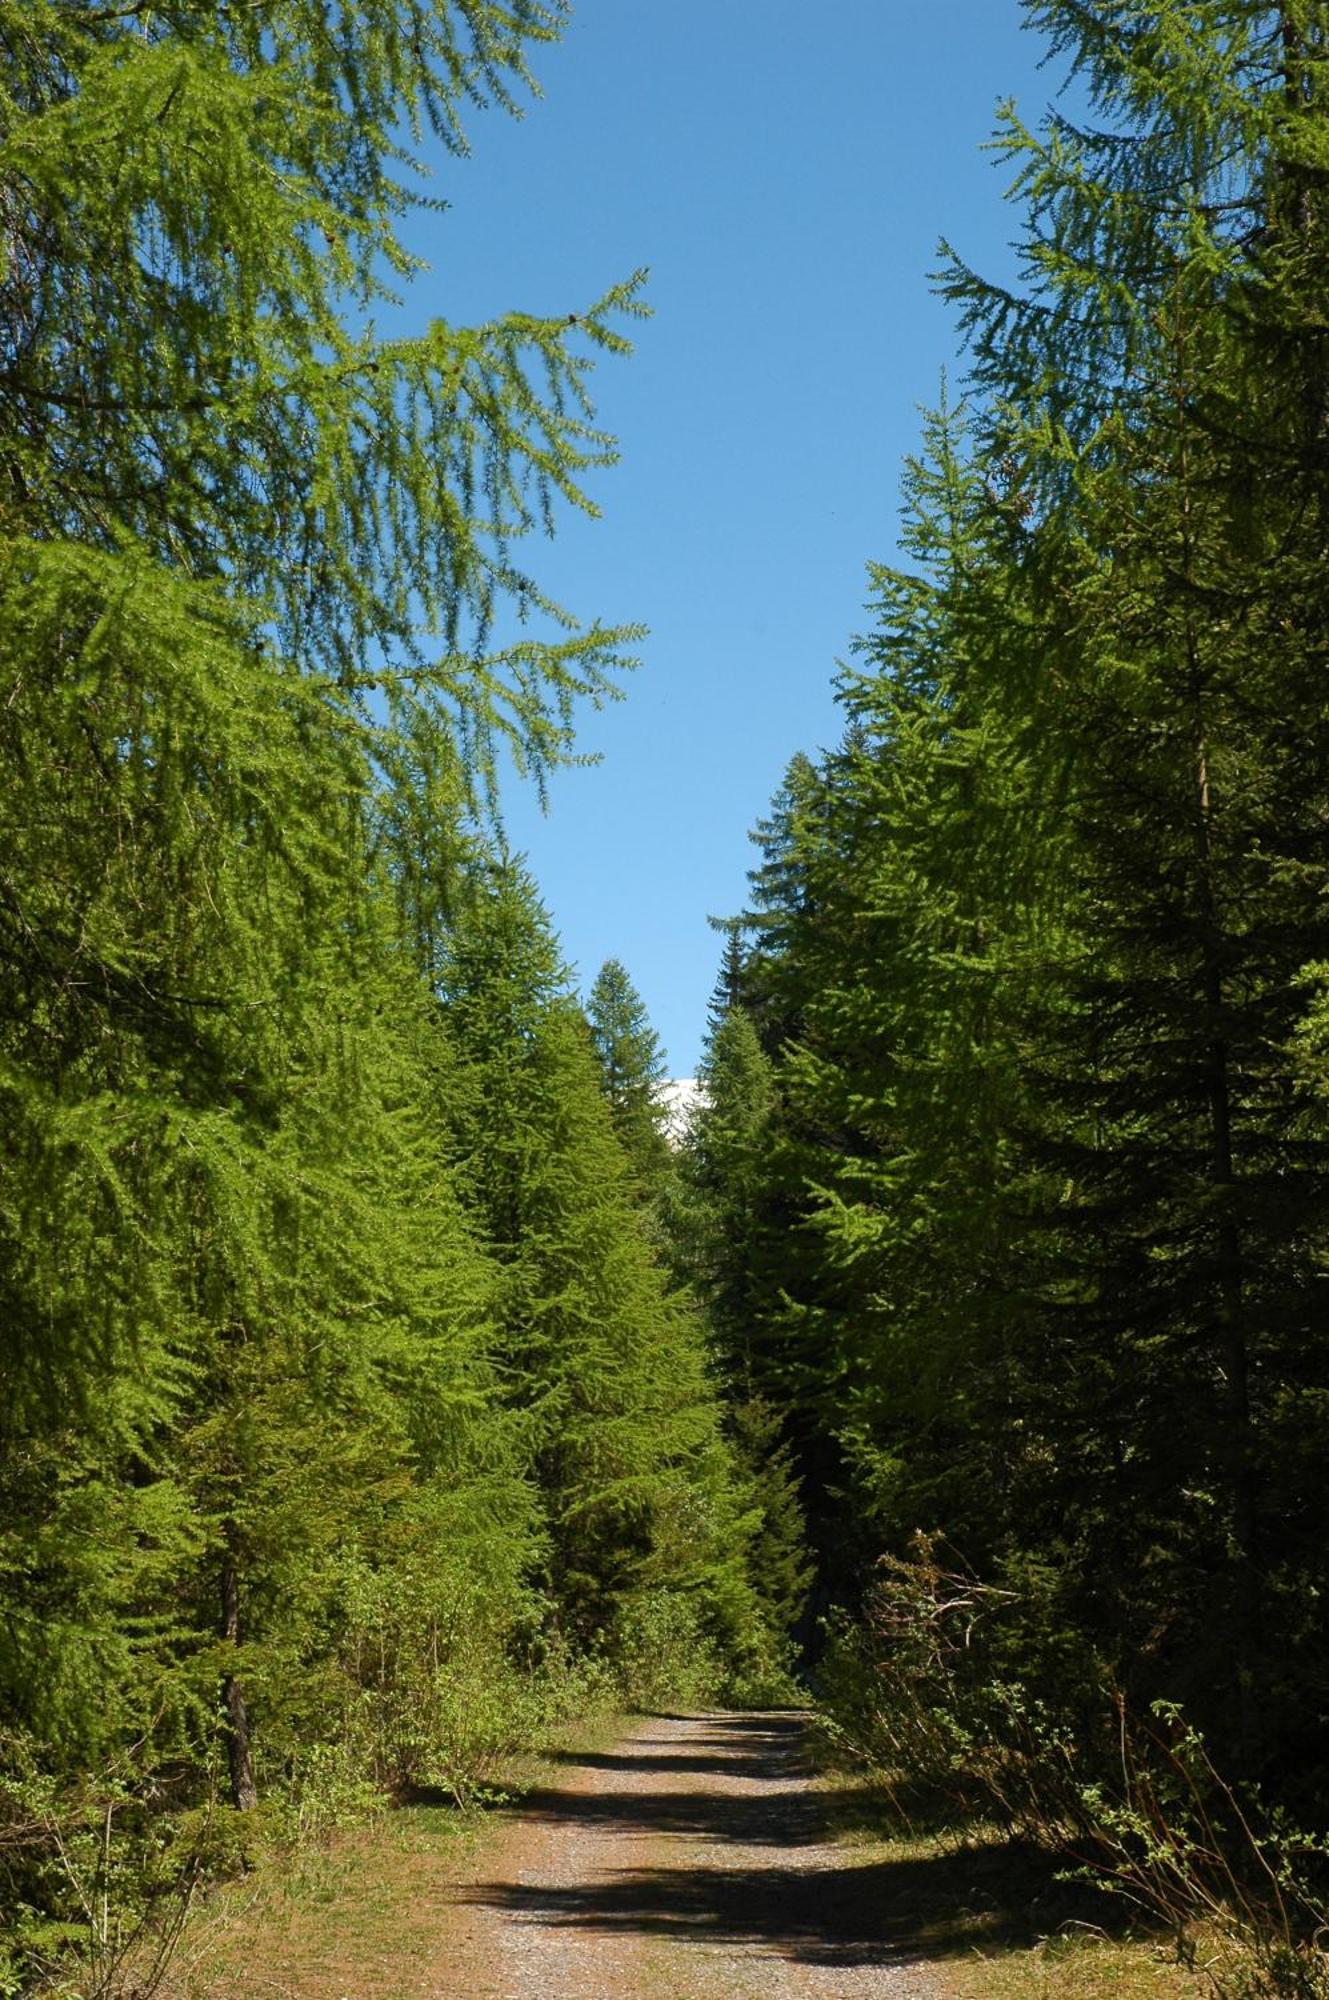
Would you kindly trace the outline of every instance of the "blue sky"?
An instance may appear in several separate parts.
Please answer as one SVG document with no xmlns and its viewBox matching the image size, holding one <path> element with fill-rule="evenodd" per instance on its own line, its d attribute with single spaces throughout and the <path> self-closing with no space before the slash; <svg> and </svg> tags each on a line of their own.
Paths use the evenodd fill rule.
<svg viewBox="0 0 1329 2000">
<path fill-rule="evenodd" d="M 544 95 L 519 122 L 493 112 L 472 120 L 473 156 L 441 164 L 434 189 L 452 204 L 444 217 L 417 216 L 410 239 L 433 268 L 412 289 L 409 313 L 469 321 L 510 309 L 573 311 L 643 264 L 655 317 L 641 327 L 634 357 L 597 370 L 597 411 L 622 442 L 622 464 L 595 485 L 603 519 L 566 521 L 537 569 L 553 594 L 583 616 L 650 626 L 626 700 L 584 720 L 581 743 L 603 761 L 556 776 L 545 816 L 530 795 L 511 790 L 505 808 L 513 845 L 527 852 L 568 956 L 586 987 L 607 955 L 621 957 L 643 995 L 677 1076 L 693 1071 L 720 944 L 706 920 L 741 908 L 753 852 L 747 837 L 796 749 L 816 750 L 838 735 L 830 678 L 864 620 L 865 564 L 893 553 L 900 459 L 916 444 L 918 404 L 935 401 L 940 369 L 955 358 L 953 330 L 927 283 L 943 233 L 979 269 L 1004 274 L 1017 215 L 1002 199 L 1003 173 L 981 149 L 1002 96 L 1036 118 L 1055 86 L 1014 0 L 844 0 L 823 9 L 792 0 L 580 0 L 567 39 L 539 62 Z"/>
</svg>

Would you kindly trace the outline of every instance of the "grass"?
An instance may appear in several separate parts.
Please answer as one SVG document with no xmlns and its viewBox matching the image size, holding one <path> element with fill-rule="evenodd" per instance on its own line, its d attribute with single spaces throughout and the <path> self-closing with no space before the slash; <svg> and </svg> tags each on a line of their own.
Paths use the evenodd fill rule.
<svg viewBox="0 0 1329 2000">
<path fill-rule="evenodd" d="M 485 1811 L 419 1801 L 293 1852 L 269 1854 L 251 1874 L 213 1894 L 190 1918 L 159 2000 L 437 2000 L 440 1939 L 459 1918 L 446 1893 L 474 1867 L 477 1847 L 493 1833 L 494 1817 Z M 1029 1844 L 1013 1843 L 991 1827 L 947 1828 L 925 1802 L 910 1798 L 906 1823 L 899 1798 L 864 1776 L 841 1768 L 825 1772 L 826 1803 L 854 1865 L 881 1868 L 892 1933 L 925 1963 L 938 2000 L 1201 2000 L 1206 1989 L 1172 1959 L 1168 1940 L 1131 1930 L 1127 1907 L 1082 1883 L 1060 1881 L 1055 1861 Z M 561 1779 L 557 1762 L 530 1755 L 514 1760 L 499 1780 L 510 1798 Z M 622 1731 L 621 1718 L 606 1717 L 569 1728 L 551 1749 L 606 1749 Z"/>
<path fill-rule="evenodd" d="M 908 1885 L 891 1921 L 928 1965 L 940 2000 L 1110 2000 L 1202 2000 L 1206 1989 L 1178 1963 L 1170 1939 L 1141 1930 L 1124 1904 L 1083 1882 L 1061 1880 L 1057 1861 L 1029 1843 L 1014 1841 L 992 1826 L 949 1827 L 927 1801 L 909 1800 L 907 1820 L 898 1794 L 860 1773 L 839 1769 L 827 1775 L 827 1794 L 838 1836 L 862 1862 L 890 1869 L 890 1878 Z"/>
<path fill-rule="evenodd" d="M 216 1892 L 190 1917 L 161 1994 L 167 2000 L 268 2000 L 275 1994 L 305 2000 L 412 2000 L 436 1989 L 437 1897 L 478 1838 L 478 1814 L 435 1807 L 407 1807 L 352 1832 L 334 1834 L 312 1851 L 267 1857 L 251 1875 Z"/>
<path fill-rule="evenodd" d="M 947 1969 L 947 1992 L 958 2000 L 1181 2000 L 1182 1995 L 1199 2000 L 1204 1989 L 1161 1947 L 1141 1940 L 1121 1941 L 1085 1934 L 1051 1939 L 1029 1950 L 1006 1952 Z"/>
<path fill-rule="evenodd" d="M 494 1823 L 486 1809 L 418 1802 L 383 1812 L 366 1825 L 338 1832 L 294 1851 L 269 1853 L 245 1878 L 221 1886 L 190 1914 L 158 2000 L 377 2000 L 437 2000 L 441 1908 L 445 1892 L 458 1879 Z M 535 1753 L 514 1758 L 501 1774 L 502 1793 L 511 1800 L 552 1779 L 556 1767 Z M 622 1730 L 620 1718 L 606 1717 L 567 1731 L 564 1747 L 603 1748 Z"/>
</svg>

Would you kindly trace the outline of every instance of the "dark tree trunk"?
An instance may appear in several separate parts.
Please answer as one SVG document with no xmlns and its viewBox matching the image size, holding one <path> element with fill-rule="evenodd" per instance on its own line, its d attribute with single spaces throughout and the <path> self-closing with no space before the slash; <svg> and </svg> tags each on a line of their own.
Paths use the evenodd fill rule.
<svg viewBox="0 0 1329 2000">
<path fill-rule="evenodd" d="M 1190 711 L 1192 770 L 1192 818 L 1200 923 L 1205 1085 L 1209 1131 L 1209 1181 L 1214 1192 L 1217 1362 L 1221 1374 L 1220 1449 L 1231 1514 L 1233 1639 L 1242 1763 L 1250 1768 L 1256 1760 L 1259 1726 L 1252 1695 L 1260 1644 L 1261 1615 L 1249 1354 L 1246 1327 L 1244 1251 L 1236 1210 L 1237 1164 L 1234 1139 L 1232 1054 L 1226 1023 L 1227 977 L 1223 921 L 1217 878 L 1219 859 L 1214 852 L 1214 816 L 1206 708 L 1206 682 L 1193 597 L 1185 613 L 1186 672 Z M 1185 356 L 1178 352 L 1178 410 L 1184 575 L 1191 586 L 1196 576 L 1187 419 L 1184 400 Z"/>
<path fill-rule="evenodd" d="M 1251 1696 L 1260 1644 L 1260 1602 L 1249 1356 L 1245 1326 L 1243 1248 L 1233 1207 L 1237 1181 L 1232 1124 L 1231 1054 L 1223 1024 L 1225 999 L 1220 920 L 1213 879 L 1212 814 L 1208 755 L 1196 658 L 1191 652 L 1196 846 L 1203 927 L 1203 991 L 1208 1037 L 1206 1072 L 1210 1142 L 1210 1178 L 1218 1196 L 1215 1240 L 1220 1364 L 1223 1389 L 1222 1438 L 1231 1510 L 1234 1642 L 1242 1764 L 1251 1769 L 1258 1759 L 1259 1726 Z"/>
<path fill-rule="evenodd" d="M 237 1677 L 230 1673 L 222 1682 L 222 1699 L 227 1721 L 227 1747 L 232 1802 L 237 1809 L 247 1811 L 257 1805 L 257 1792 L 253 1774 L 248 1715 L 242 1687 Z M 237 1644 L 240 1638 L 238 1576 L 234 1553 L 228 1545 L 221 1569 L 222 1638 L 232 1644 Z"/>
</svg>

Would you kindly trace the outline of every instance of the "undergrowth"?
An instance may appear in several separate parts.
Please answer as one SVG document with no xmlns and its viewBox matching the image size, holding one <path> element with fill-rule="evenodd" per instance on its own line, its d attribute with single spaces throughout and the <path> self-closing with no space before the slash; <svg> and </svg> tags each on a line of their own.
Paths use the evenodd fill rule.
<svg viewBox="0 0 1329 2000">
<path fill-rule="evenodd" d="M 1174 1705 L 1159 1703 L 1141 1717 L 1106 1680 L 1092 1685 L 1085 1674 L 1034 1687 L 1000 1667 L 1011 1657 L 1001 1631 L 1020 1614 L 1017 1592 L 989 1587 L 963 1568 L 940 1560 L 934 1543 L 920 1536 L 910 1559 L 885 1558 L 861 1621 L 841 1621 L 832 1633 L 818 1682 L 827 1740 L 874 1777 L 895 1823 L 907 1837 L 989 1825 L 1008 1841 L 1029 1843 L 1056 1864 L 1057 1874 L 1105 1893 L 1169 1941 L 1175 1961 L 1216 2000 L 1329 2000 L 1329 1842 L 1294 1825 L 1254 1789 L 1237 1787 L 1220 1771 L 1206 1744 Z"/>
<path fill-rule="evenodd" d="M 398 1806 L 432 1803 L 463 1813 L 504 1799 L 514 1756 L 534 1751 L 570 1722 L 668 1706 L 694 1707 L 742 1695 L 788 1696 L 788 1677 L 753 1650 L 734 1667 L 689 1599 L 676 1593 L 643 1591 L 629 1600 L 611 1642 L 578 1651 L 549 1636 L 536 1662 L 514 1660 L 481 1647 L 458 1650 L 399 1696 L 392 1690 L 350 1691 L 322 1737 L 293 1746 L 281 1768 L 264 1772 L 259 1804 L 241 1813 L 225 1797 L 225 1760 L 219 1735 L 204 1755 L 170 1757 L 164 1744 L 146 1737 L 98 1776 L 62 1780 L 43 1768 L 42 1746 L 12 1736 L 0 1746 L 0 1890 L 13 1918 L 0 1937 L 0 1997 L 43 1994 L 65 2000 L 148 2000 L 160 1990 L 183 1926 L 211 1888 L 306 1853 Z"/>
</svg>

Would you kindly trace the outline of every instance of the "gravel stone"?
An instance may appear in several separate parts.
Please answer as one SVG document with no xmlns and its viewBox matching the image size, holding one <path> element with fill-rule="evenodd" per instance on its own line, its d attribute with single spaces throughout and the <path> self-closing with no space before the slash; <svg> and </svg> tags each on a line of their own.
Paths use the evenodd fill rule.
<svg viewBox="0 0 1329 2000">
<path fill-rule="evenodd" d="M 803 1721 L 795 1715 L 718 1713 L 643 1718 L 609 1753 L 566 1753 L 563 1782 L 530 1798 L 484 1861 L 487 1877 L 452 1889 L 458 1907 L 446 1930 L 456 1941 L 440 1971 L 439 2000 L 642 2000 L 670 1994 L 680 2000 L 937 2000 L 936 1979 L 892 1930 L 881 1871 L 828 1839 L 817 1787 L 805 1761 Z"/>
</svg>

